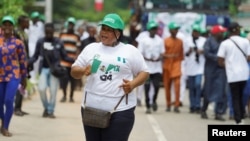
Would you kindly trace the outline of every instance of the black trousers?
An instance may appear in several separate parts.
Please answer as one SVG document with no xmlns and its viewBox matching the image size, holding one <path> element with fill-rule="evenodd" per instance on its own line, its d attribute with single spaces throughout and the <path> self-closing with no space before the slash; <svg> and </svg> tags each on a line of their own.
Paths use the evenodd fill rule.
<svg viewBox="0 0 250 141">
<path fill-rule="evenodd" d="M 128 141 L 130 133 L 131 133 L 134 123 L 135 117 L 134 113 L 135 107 L 132 108 L 124 111 L 122 111 L 116 112 L 111 115 L 111 119 L 109 127 L 103 129 L 101 128 L 92 127 L 83 125 L 85 134 L 86 141 Z M 82 116 L 84 112 L 84 110 L 82 107 L 81 110 Z"/>
<path fill-rule="evenodd" d="M 73 78 L 70 74 L 71 68 L 69 67 L 67 67 L 68 72 L 67 76 L 65 76 L 61 78 L 60 79 L 60 86 L 63 92 L 63 96 L 66 97 L 67 95 L 67 91 L 68 83 L 70 83 L 70 98 L 73 98 L 76 85 L 76 81 L 77 83 L 76 79 Z"/>
<path fill-rule="evenodd" d="M 243 97 L 243 91 L 245 87 L 246 83 L 246 81 L 239 81 L 241 82 L 237 82 L 229 83 L 230 88 L 232 97 L 232 102 L 234 113 L 234 121 L 235 119 L 236 123 L 240 123 L 243 118 L 244 120 L 245 109 L 244 109 L 242 97 Z"/>
<path fill-rule="evenodd" d="M 15 105 L 14 110 L 16 111 L 17 110 L 21 110 L 23 99 L 23 95 L 18 91 L 20 90 L 17 90 L 15 98 Z"/>
<path fill-rule="evenodd" d="M 157 98 L 160 86 L 160 83 L 162 79 L 162 75 L 160 73 L 156 73 L 154 74 L 150 74 L 149 79 L 145 82 L 144 86 L 145 94 L 145 99 L 146 107 L 149 108 L 150 108 L 150 87 L 152 83 L 153 85 L 154 90 L 153 97 L 153 103 L 156 103 Z"/>
</svg>

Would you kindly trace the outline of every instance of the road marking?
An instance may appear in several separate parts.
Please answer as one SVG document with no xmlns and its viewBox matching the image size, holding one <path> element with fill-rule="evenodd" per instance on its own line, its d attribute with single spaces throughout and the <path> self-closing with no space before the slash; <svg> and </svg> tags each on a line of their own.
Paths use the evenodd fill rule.
<svg viewBox="0 0 250 141">
<path fill-rule="evenodd" d="M 159 141 L 167 141 L 167 140 L 162 131 L 160 128 L 160 127 L 155 118 L 151 115 L 147 115 L 147 117 L 153 129 L 153 130 L 155 133 L 158 140 Z"/>
</svg>

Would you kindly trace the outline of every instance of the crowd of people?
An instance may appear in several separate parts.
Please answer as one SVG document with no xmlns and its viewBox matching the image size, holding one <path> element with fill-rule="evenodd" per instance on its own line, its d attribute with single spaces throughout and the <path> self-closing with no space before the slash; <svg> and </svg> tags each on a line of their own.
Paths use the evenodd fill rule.
<svg viewBox="0 0 250 141">
<path fill-rule="evenodd" d="M 180 108 L 182 105 L 183 98 L 187 90 L 189 102 L 190 113 L 196 113 L 200 115 L 202 119 L 208 119 L 209 117 L 206 112 L 209 105 L 209 103 L 214 103 L 214 110 L 215 120 L 225 121 L 225 116 L 229 110 L 229 119 L 235 120 L 236 124 L 242 124 L 245 117 L 250 117 L 250 98 L 249 81 L 250 75 L 249 71 L 250 57 L 250 43 L 247 37 L 247 32 L 236 22 L 232 21 L 228 27 L 224 27 L 221 25 L 215 25 L 205 29 L 200 25 L 195 23 L 190 27 L 191 31 L 190 35 L 185 35 L 180 30 L 181 26 L 175 22 L 169 21 L 168 28 L 170 35 L 166 37 L 164 37 L 159 34 L 152 34 L 157 32 L 158 24 L 154 22 L 154 26 L 150 28 L 152 21 L 148 21 L 146 25 L 147 30 L 139 33 L 135 39 L 137 47 L 142 53 L 150 69 L 150 77 L 144 85 L 144 92 L 140 90 L 140 93 L 145 93 L 146 112 L 147 114 L 151 113 L 150 108 L 156 111 L 157 104 L 156 96 L 157 98 L 158 90 L 157 83 L 153 82 L 157 77 L 151 77 L 152 74 L 160 73 L 166 97 L 166 111 L 170 113 L 172 105 L 174 108 L 173 112 L 180 113 Z M 149 84 L 153 90 L 150 97 L 149 94 Z M 155 65 L 157 61 L 161 62 L 159 66 Z M 139 102 L 142 100 L 141 96 L 137 98 Z M 158 37 L 160 37 L 159 41 L 155 42 Z M 160 71 L 155 70 L 160 66 Z M 150 100 L 152 104 L 148 104 Z"/>
<path fill-rule="evenodd" d="M 68 82 L 71 83 L 69 99 L 69 102 L 74 102 L 74 93 L 76 86 L 80 85 L 81 88 L 83 79 L 78 81 L 70 75 L 71 66 L 82 49 L 90 43 L 98 41 L 97 34 L 97 29 L 94 25 L 81 26 L 82 30 L 75 30 L 76 19 L 74 17 L 70 17 L 65 21 L 66 23 L 65 30 L 63 31 L 56 37 L 54 23 L 45 23 L 39 12 L 35 11 L 28 16 L 26 15 L 20 15 L 16 20 L 10 15 L 3 16 L 1 20 L 0 44 L 1 60 L 0 67 L 1 71 L 0 76 L 0 105 L 1 133 L 5 136 L 11 137 L 13 135 L 8 131 L 10 123 L 13 114 L 20 117 L 30 114 L 22 109 L 22 103 L 25 97 L 30 95 L 35 92 L 39 93 L 42 105 L 44 109 L 41 117 L 56 118 L 54 113 L 56 104 L 56 99 L 59 87 L 63 90 L 61 102 L 66 102 L 67 98 L 67 92 Z M 53 76 L 50 70 L 50 66 L 63 65 L 67 70 L 67 75 L 60 77 Z"/>
<path fill-rule="evenodd" d="M 134 112 L 136 105 L 141 106 L 144 94 L 146 114 L 151 114 L 158 111 L 157 97 L 162 83 L 165 92 L 166 112 L 180 113 L 186 91 L 188 92 L 190 114 L 198 114 L 203 119 L 209 118 L 206 112 L 210 103 L 214 102 L 215 120 L 224 121 L 228 110 L 230 118 L 234 120 L 236 124 L 242 124 L 245 117 L 250 117 L 250 42 L 242 32 L 242 27 L 236 22 L 232 22 L 227 28 L 220 25 L 214 25 L 208 30 L 204 30 L 199 24 L 193 24 L 191 34 L 187 37 L 179 30 L 182 26 L 173 21 L 168 23 L 169 36 L 163 37 L 157 33 L 159 25 L 156 21 L 148 21 L 144 31 L 138 20 L 138 14 L 131 16 L 130 29 L 130 36 L 124 36 L 125 23 L 119 15 L 112 13 L 105 16 L 100 24 L 100 33 L 94 25 L 82 25 L 76 28 L 76 18 L 68 17 L 63 25 L 64 29 L 56 37 L 54 23 L 46 23 L 40 19 L 40 13 L 36 11 L 29 16 L 22 15 L 16 20 L 10 15 L 4 16 L 1 21 L 0 44 L 1 59 L 0 64 L 0 107 L 1 131 L 2 135 L 9 137 L 13 135 L 8 130 L 13 113 L 21 117 L 28 114 L 22 107 L 23 96 L 29 91 L 29 85 L 38 91 L 44 110 L 41 115 L 45 118 L 56 118 L 55 110 L 58 88 L 62 90 L 60 102 L 74 102 L 74 93 L 78 86 L 83 92 L 84 96 L 80 113 L 84 114 L 84 107 L 88 106 L 105 110 L 111 111 L 120 98 L 121 101 L 112 115 L 109 127 L 102 130 L 96 127 L 83 125 L 87 140 L 127 140 L 134 124 Z M 67 75 L 59 77 L 51 73 L 52 66 L 62 65 L 67 71 Z M 127 95 L 125 99 L 121 99 L 123 95 Z M 70 83 L 70 90 L 68 90 L 68 83 Z M 120 118 L 126 114 L 126 118 Z M 120 130 L 120 126 L 125 127 Z"/>
</svg>

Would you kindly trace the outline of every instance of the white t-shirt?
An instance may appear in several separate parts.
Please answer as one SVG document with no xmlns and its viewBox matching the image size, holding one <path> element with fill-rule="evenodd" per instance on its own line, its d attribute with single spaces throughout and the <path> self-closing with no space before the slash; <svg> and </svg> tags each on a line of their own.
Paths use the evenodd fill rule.
<svg viewBox="0 0 250 141">
<path fill-rule="evenodd" d="M 131 45 L 127 44 L 119 43 L 117 46 L 113 47 L 106 46 L 101 43 L 92 43 L 85 47 L 85 48 L 80 54 L 77 59 L 72 66 L 79 66 L 84 67 L 88 65 L 92 65 L 93 71 L 91 75 L 87 77 L 87 82 L 84 88 L 84 95 L 86 91 L 87 93 L 86 106 L 97 108 L 110 111 L 113 110 L 116 105 L 120 99 L 124 94 L 123 88 L 118 87 L 123 84 L 123 79 L 131 80 L 140 72 L 149 72 L 146 64 L 143 57 L 137 48 Z M 121 111 L 126 110 L 132 107 L 136 106 L 136 95 L 133 90 L 128 96 L 128 104 L 125 103 L 126 98 L 121 102 L 116 111 Z M 84 97 L 81 105 L 84 106 Z"/>
<path fill-rule="evenodd" d="M 190 35 L 186 35 L 180 31 L 179 30 L 176 36 L 177 37 L 181 39 L 183 43 L 183 49 L 184 49 L 183 51 L 184 55 L 184 59 L 182 60 L 181 67 L 182 77 L 186 77 L 186 67 L 187 63 L 186 62 L 187 58 L 186 58 L 187 56 L 185 55 L 188 51 L 190 47 L 189 46 L 190 43 L 187 42 L 189 42 L 189 38 L 191 38 Z"/>
<path fill-rule="evenodd" d="M 138 44 L 138 48 L 142 54 L 145 58 L 150 59 L 156 60 L 160 58 L 161 54 L 163 54 L 165 51 L 164 42 L 162 38 L 157 35 L 153 38 L 149 37 L 149 35 L 139 40 Z M 147 65 L 149 69 L 149 73 L 151 74 L 158 73 L 162 73 L 162 62 L 161 60 L 157 61 L 150 61 L 146 60 Z"/>
<path fill-rule="evenodd" d="M 80 39 L 81 41 L 89 37 L 89 33 L 86 31 L 84 31 L 80 37 Z"/>
<path fill-rule="evenodd" d="M 144 38 L 149 36 L 149 32 L 147 31 L 144 31 L 140 32 L 138 36 L 137 36 L 135 40 L 139 43 L 140 41 L 144 39 Z"/>
<path fill-rule="evenodd" d="M 248 64 L 246 59 L 242 53 L 236 45 L 229 39 L 223 41 L 220 46 L 217 55 L 219 57 L 221 57 L 225 59 L 225 63 L 227 78 L 228 82 L 235 82 L 244 81 L 248 79 L 249 75 L 249 69 Z M 245 54 L 249 56 L 250 54 L 250 44 L 248 40 L 239 36 L 232 36 L 231 39 L 235 41 L 238 45 L 245 53 Z"/>
<path fill-rule="evenodd" d="M 34 55 L 37 41 L 39 40 L 37 39 L 44 37 L 44 24 L 40 21 L 39 21 L 35 24 L 32 23 L 34 22 L 30 22 L 30 24 L 28 32 L 28 36 L 29 40 L 28 39 L 29 51 L 29 56 L 32 57 Z"/>
<path fill-rule="evenodd" d="M 199 54 L 199 64 L 196 60 L 196 54 L 193 50 L 192 52 L 189 56 L 185 58 L 186 60 L 186 74 L 189 76 L 193 76 L 203 74 L 204 72 L 205 59 L 204 54 Z M 204 49 L 204 45 L 206 40 L 206 38 L 200 36 L 197 40 L 195 40 L 198 50 L 202 50 Z M 192 40 L 192 36 L 188 41 L 189 45 L 190 48 L 191 46 L 191 48 L 195 46 Z"/>
</svg>

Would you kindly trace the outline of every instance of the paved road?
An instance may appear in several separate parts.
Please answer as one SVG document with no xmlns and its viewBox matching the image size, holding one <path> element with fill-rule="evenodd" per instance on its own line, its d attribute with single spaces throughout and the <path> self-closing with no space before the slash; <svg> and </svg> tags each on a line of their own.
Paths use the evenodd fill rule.
<svg viewBox="0 0 250 141">
<path fill-rule="evenodd" d="M 80 104 L 82 95 L 80 91 L 75 92 L 75 103 L 60 103 L 59 100 L 63 94 L 59 90 L 55 114 L 57 117 L 56 119 L 42 118 L 42 114 L 43 110 L 40 100 L 39 95 L 37 94 L 32 95 L 31 99 L 26 99 L 22 109 L 30 113 L 29 115 L 22 117 L 13 116 L 12 121 L 10 127 L 10 131 L 14 134 L 11 138 L 0 136 L 0 141 L 85 141 L 83 132 L 80 114 Z M 161 88 L 158 99 L 159 107 L 158 111 L 149 115 L 145 114 L 145 107 L 137 107 L 136 112 L 136 117 L 134 129 L 132 131 L 129 141 L 207 141 L 207 124 L 234 124 L 234 121 L 228 120 L 224 122 L 216 121 L 213 117 L 213 113 L 211 109 L 208 111 L 209 119 L 205 120 L 201 119 L 198 114 L 190 114 L 188 107 L 188 95 L 186 95 L 184 106 L 180 108 L 181 113 L 177 114 L 173 112 L 165 112 L 165 98 L 163 90 Z M 250 124 L 250 119 L 246 119 L 244 123 Z M 224 117 L 228 119 L 228 114 Z"/>
</svg>

